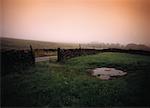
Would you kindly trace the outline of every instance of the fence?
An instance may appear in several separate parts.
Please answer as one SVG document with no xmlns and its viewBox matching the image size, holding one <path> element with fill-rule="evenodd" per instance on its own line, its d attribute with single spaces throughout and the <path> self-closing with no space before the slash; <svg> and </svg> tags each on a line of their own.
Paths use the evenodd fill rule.
<svg viewBox="0 0 150 108">
<path fill-rule="evenodd" d="M 30 46 L 30 50 L 11 50 L 9 51 L 1 52 L 1 59 L 2 73 L 0 74 L 4 75 L 15 71 L 18 71 L 19 68 L 26 68 L 28 66 L 34 65 L 35 61 L 35 58 L 34 53 L 32 49 L 32 46 Z"/>
<path fill-rule="evenodd" d="M 57 54 L 57 49 L 34 49 L 35 57 L 39 57 L 50 56 L 56 56 Z"/>
<path fill-rule="evenodd" d="M 17 69 L 20 68 L 26 68 L 28 66 L 34 65 L 35 63 L 35 54 L 36 52 L 38 56 L 45 56 L 56 55 L 57 53 L 57 61 L 60 62 L 70 58 L 84 55 L 88 55 L 100 53 L 107 52 L 117 52 L 124 53 L 137 54 L 146 55 L 150 56 L 150 52 L 148 51 L 134 50 L 116 49 L 80 49 L 82 48 L 76 49 L 62 49 L 58 48 L 56 53 L 56 49 L 35 49 L 33 52 L 32 46 L 30 46 L 30 50 L 13 50 L 2 52 L 1 53 L 2 74 L 1 72 L 2 75 L 15 71 L 19 70 Z"/>
<path fill-rule="evenodd" d="M 84 55 L 88 55 L 100 53 L 107 52 L 115 52 L 126 53 L 135 54 L 146 55 L 150 56 L 150 52 L 148 51 L 134 50 L 117 49 L 113 48 L 109 49 L 62 49 L 58 48 L 58 50 L 57 57 L 58 55 L 57 61 L 60 62 L 70 58 L 79 56 Z"/>
<path fill-rule="evenodd" d="M 59 62 L 60 61 L 64 61 L 65 59 L 69 59 L 70 58 L 79 56 L 84 55 L 88 55 L 95 54 L 99 52 L 99 50 L 91 49 L 62 49 L 58 48 L 58 54 L 57 52 L 58 56 L 57 54 L 58 58 L 57 62 L 58 61 Z"/>
<path fill-rule="evenodd" d="M 127 49 L 118 49 L 112 48 L 110 49 L 104 49 L 100 51 L 103 52 L 116 52 L 125 53 L 134 54 L 145 55 L 150 56 L 150 51 L 139 50 Z"/>
</svg>

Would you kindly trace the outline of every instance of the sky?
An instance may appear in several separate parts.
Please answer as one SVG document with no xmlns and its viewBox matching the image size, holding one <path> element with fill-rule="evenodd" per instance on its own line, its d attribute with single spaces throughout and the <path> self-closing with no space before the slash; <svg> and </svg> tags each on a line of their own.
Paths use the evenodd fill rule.
<svg viewBox="0 0 150 108">
<path fill-rule="evenodd" d="M 145 44 L 150 45 L 150 20 L 149 22 L 150 16 L 150 0 L 3 0 L 2 3 L 2 29 L 2 37 L 10 37 L 14 38 L 27 39 L 58 42 L 81 43 L 94 42 L 115 43 L 127 44 L 130 43 Z"/>
</svg>

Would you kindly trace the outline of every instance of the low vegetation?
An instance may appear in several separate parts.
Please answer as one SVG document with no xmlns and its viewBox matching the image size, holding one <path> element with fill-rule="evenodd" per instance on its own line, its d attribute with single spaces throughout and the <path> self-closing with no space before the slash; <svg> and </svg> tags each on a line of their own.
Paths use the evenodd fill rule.
<svg viewBox="0 0 150 108">
<path fill-rule="evenodd" d="M 61 107 L 68 106 L 73 106 L 75 107 L 80 106 L 88 107 L 93 106 L 91 107 L 102 106 L 150 106 L 149 99 L 149 89 L 150 75 L 149 71 L 150 69 L 150 65 L 149 56 L 145 56 L 129 54 L 121 53 L 112 53 L 106 52 L 108 53 L 101 53 L 94 55 L 82 56 L 70 59 L 69 59 L 63 63 L 58 63 L 54 61 L 36 63 L 36 65 L 26 70 L 22 70 L 21 72 L 7 75 L 2 77 L 2 106 L 20 106 L 24 107 L 31 106 L 45 106 L 43 107 L 52 106 L 57 106 Z M 96 78 L 89 75 L 87 72 L 88 69 L 96 68 L 97 67 L 112 67 L 123 70 L 128 73 L 128 75 L 117 79 L 105 81 Z"/>
<path fill-rule="evenodd" d="M 79 48 L 79 45 L 78 44 L 66 43 L 50 42 L 43 41 L 27 40 L 20 39 L 6 38 L 0 38 L 1 43 L 1 47 L 2 51 L 5 50 L 3 51 L 8 50 L 23 50 L 30 49 L 29 45 L 32 45 L 33 47 L 33 49 L 57 49 L 59 47 L 68 49 L 66 48 Z"/>
<path fill-rule="evenodd" d="M 11 38 L 7 38 L 1 37 L 0 39 L 1 43 L 1 47 L 2 51 L 15 49 L 16 50 L 22 50 L 29 49 L 29 45 L 32 45 L 33 47 L 33 49 L 57 49 L 59 47 L 65 49 L 73 49 L 77 48 L 88 49 L 104 49 L 111 48 L 124 49 L 128 49 L 141 50 L 150 51 L 150 47 L 148 44 L 148 46 L 140 44 L 135 44 L 131 43 L 133 44 L 124 45 L 112 43 L 99 43 L 95 42 L 83 44 L 79 43 L 81 44 L 75 43 L 69 43 L 53 42 L 40 41 L 30 40 L 17 39 Z"/>
</svg>

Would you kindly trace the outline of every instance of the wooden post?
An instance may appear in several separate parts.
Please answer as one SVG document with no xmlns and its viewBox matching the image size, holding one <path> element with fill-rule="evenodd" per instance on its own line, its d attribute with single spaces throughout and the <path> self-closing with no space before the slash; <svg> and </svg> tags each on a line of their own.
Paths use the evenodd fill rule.
<svg viewBox="0 0 150 108">
<path fill-rule="evenodd" d="M 81 44 L 79 44 L 79 49 L 81 49 Z"/>
<path fill-rule="evenodd" d="M 30 46 L 30 50 L 31 54 L 32 64 L 35 64 L 35 55 L 31 44 Z"/>
<path fill-rule="evenodd" d="M 60 62 L 61 60 L 61 49 L 59 47 L 57 50 L 57 61 Z"/>
<path fill-rule="evenodd" d="M 81 56 L 82 55 L 81 44 L 79 44 L 79 56 Z"/>
</svg>

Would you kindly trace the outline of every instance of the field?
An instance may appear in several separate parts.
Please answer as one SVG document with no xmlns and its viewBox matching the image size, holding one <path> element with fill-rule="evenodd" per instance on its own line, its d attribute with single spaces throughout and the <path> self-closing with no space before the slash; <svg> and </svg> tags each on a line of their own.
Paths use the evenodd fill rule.
<svg viewBox="0 0 150 108">
<path fill-rule="evenodd" d="M 79 48 L 79 45 L 78 44 L 66 43 L 49 42 L 43 41 L 27 40 L 20 39 L 6 38 L 0 38 L 1 42 L 1 49 L 4 50 L 11 50 L 13 49 L 18 50 L 22 50 L 29 49 L 29 46 L 32 45 L 33 49 L 57 49 L 59 47 L 64 48 L 68 49 L 66 48 Z"/>
<path fill-rule="evenodd" d="M 149 99 L 150 91 L 149 87 L 150 77 L 149 69 L 150 71 L 150 56 L 135 55 L 131 54 L 119 53 L 114 53 L 109 52 L 105 53 L 101 53 L 94 55 L 82 56 L 69 59 L 63 63 L 59 63 L 54 60 L 45 62 L 38 62 L 35 66 L 28 69 L 17 72 L 2 77 L 2 106 L 20 106 L 24 107 L 31 106 L 40 106 L 44 107 L 55 106 L 63 107 L 67 106 L 80 107 L 85 106 L 83 107 L 112 106 L 150 106 Z M 87 71 L 89 69 L 95 68 L 98 67 L 112 67 L 123 70 L 128 72 L 127 76 L 121 77 L 117 79 L 104 81 L 96 78 L 89 75 Z"/>
</svg>

